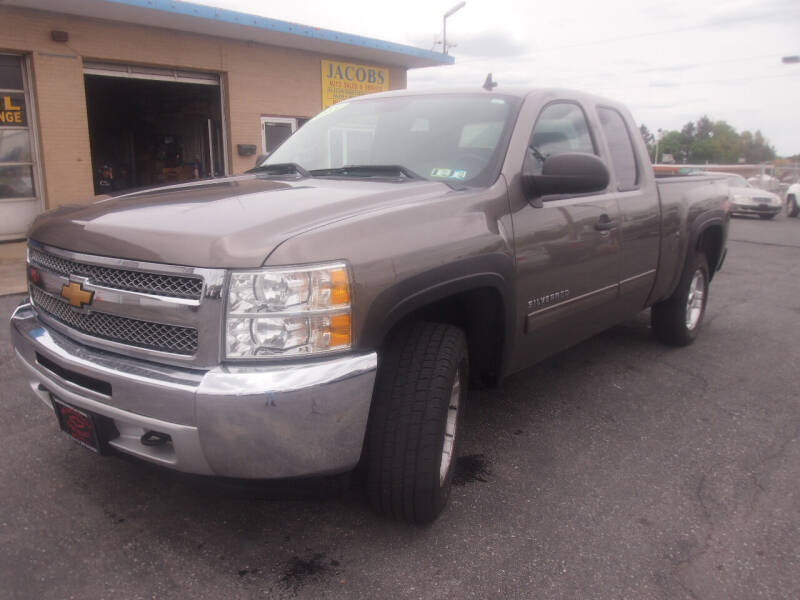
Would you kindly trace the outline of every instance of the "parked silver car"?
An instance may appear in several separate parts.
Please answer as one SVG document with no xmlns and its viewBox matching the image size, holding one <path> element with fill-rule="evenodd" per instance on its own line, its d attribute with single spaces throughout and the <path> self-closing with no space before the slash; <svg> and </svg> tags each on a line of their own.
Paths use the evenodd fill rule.
<svg viewBox="0 0 800 600">
<path fill-rule="evenodd" d="M 776 194 L 753 186 L 741 176 L 730 173 L 726 175 L 731 195 L 731 205 L 730 210 L 732 214 L 756 214 L 763 219 L 771 219 L 781 212 L 783 205 L 780 197 Z"/>
</svg>

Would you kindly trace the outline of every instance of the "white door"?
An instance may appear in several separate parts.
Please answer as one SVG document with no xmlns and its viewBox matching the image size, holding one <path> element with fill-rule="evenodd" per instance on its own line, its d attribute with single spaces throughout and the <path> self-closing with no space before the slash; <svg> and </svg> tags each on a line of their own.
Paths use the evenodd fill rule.
<svg viewBox="0 0 800 600">
<path fill-rule="evenodd" d="M 41 195 L 38 172 L 38 160 L 34 126 L 28 84 L 25 58 L 18 55 L 0 54 L 0 241 L 24 238 L 29 227 L 41 208 Z"/>
</svg>

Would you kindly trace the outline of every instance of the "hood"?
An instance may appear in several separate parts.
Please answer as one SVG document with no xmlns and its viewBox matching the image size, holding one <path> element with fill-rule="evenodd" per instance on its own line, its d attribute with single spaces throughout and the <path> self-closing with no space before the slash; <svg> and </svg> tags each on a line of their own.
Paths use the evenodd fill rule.
<svg viewBox="0 0 800 600">
<path fill-rule="evenodd" d="M 421 201 L 453 192 L 446 184 L 426 181 L 389 181 L 313 179 L 290 181 L 270 179 L 253 175 L 240 176 L 138 192 L 85 205 L 64 206 L 38 216 L 28 236 L 39 242 L 67 250 L 118 258 L 209 268 L 257 268 L 282 241 L 298 234 L 353 215 L 400 203 Z"/>
<path fill-rule="evenodd" d="M 752 187 L 729 187 L 731 194 L 735 196 L 742 196 L 750 199 L 759 198 L 767 198 L 773 200 L 779 200 L 779 196 L 769 191 Z"/>
</svg>

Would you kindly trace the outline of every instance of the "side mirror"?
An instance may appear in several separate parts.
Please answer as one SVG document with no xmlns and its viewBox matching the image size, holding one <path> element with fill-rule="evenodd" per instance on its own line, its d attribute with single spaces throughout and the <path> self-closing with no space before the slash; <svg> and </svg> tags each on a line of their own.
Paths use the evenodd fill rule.
<svg viewBox="0 0 800 600">
<path fill-rule="evenodd" d="M 265 160 L 269 157 L 269 154 L 260 154 L 256 157 L 255 162 L 255 166 L 257 167 Z"/>
<path fill-rule="evenodd" d="M 557 194 L 577 194 L 601 191 L 607 187 L 609 182 L 609 172 L 604 162 L 594 154 L 582 153 L 564 153 L 547 158 L 543 165 L 541 174 L 537 175 L 523 174 L 522 179 L 527 198 L 537 198 L 543 196 Z"/>
</svg>

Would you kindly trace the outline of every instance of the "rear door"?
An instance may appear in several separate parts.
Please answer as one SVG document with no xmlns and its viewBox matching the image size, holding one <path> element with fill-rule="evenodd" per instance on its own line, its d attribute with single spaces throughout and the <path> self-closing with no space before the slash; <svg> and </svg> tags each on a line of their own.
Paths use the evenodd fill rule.
<svg viewBox="0 0 800 600">
<path fill-rule="evenodd" d="M 620 303 L 621 317 L 637 312 L 644 307 L 654 283 L 658 261 L 661 234 L 658 192 L 652 177 L 644 177 L 645 169 L 651 169 L 648 158 L 645 162 L 641 152 L 637 152 L 635 142 L 639 134 L 629 117 L 616 107 L 598 105 L 596 110 L 609 156 L 612 184 L 616 191 L 620 209 L 621 260 L 620 265 Z"/>
<path fill-rule="evenodd" d="M 534 202 L 521 198 L 511 199 L 516 254 L 517 300 L 524 333 L 521 337 L 521 352 L 517 352 L 517 369 L 558 351 L 605 328 L 614 322 L 619 280 L 620 243 L 619 238 L 619 214 L 616 191 L 610 186 L 601 192 L 574 196 L 546 196 Z M 586 107 L 577 100 L 565 98 L 551 101 L 542 107 L 529 134 L 524 140 L 516 139 L 526 145 L 523 171 L 540 174 L 544 158 L 566 152 L 582 152 L 603 155 L 604 150 L 599 143 L 598 124 Z"/>
</svg>

